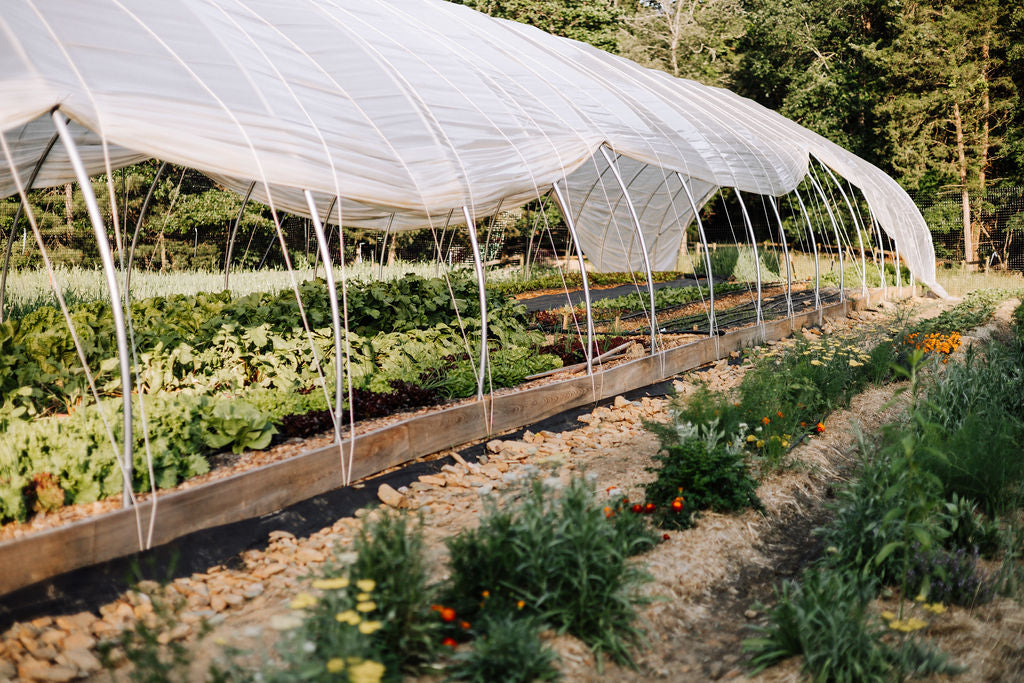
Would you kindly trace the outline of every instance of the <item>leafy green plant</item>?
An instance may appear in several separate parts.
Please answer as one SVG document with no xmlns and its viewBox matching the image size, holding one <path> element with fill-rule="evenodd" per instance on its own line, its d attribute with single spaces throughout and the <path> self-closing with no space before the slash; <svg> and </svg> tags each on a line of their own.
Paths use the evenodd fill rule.
<svg viewBox="0 0 1024 683">
<path fill-rule="evenodd" d="M 510 683 L 527 683 L 531 681 L 548 681 L 557 680 L 561 677 L 553 664 L 556 654 L 539 639 L 539 626 L 531 620 L 505 613 L 486 618 L 481 626 L 482 635 L 473 642 L 471 649 L 456 654 L 448 675 L 454 680 L 462 680 L 474 683 L 490 683 L 494 681 L 504 681 Z"/>
<path fill-rule="evenodd" d="M 223 401 L 215 404 L 212 411 L 204 418 L 207 427 L 206 442 L 211 448 L 218 450 L 230 446 L 233 453 L 240 453 L 245 450 L 254 449 L 258 450 L 266 448 L 277 431 L 267 416 L 263 415 L 252 405 L 242 402 L 231 402 Z"/>
<path fill-rule="evenodd" d="M 384 626 L 378 608 L 374 582 L 365 578 L 352 583 L 346 575 L 314 580 L 313 587 L 320 592 L 318 596 L 305 592 L 298 593 L 289 604 L 293 614 L 278 618 L 285 633 L 277 644 L 278 660 L 266 666 L 261 676 L 264 680 L 281 682 L 299 680 L 329 681 L 344 680 L 352 681 L 379 680 L 386 674 L 396 677 L 382 662 L 385 655 L 375 635 Z"/>
<path fill-rule="evenodd" d="M 768 611 L 768 626 L 758 627 L 761 636 L 743 642 L 744 649 L 752 654 L 751 664 L 757 673 L 791 656 L 803 655 L 803 670 L 812 680 L 858 683 L 868 681 L 886 682 L 910 674 L 920 675 L 957 672 L 944 657 L 908 638 L 892 646 L 883 639 L 888 629 L 868 612 L 867 605 L 874 593 L 874 585 L 853 574 L 817 567 L 805 571 L 799 583 L 786 581 L 776 591 L 776 605 Z"/>
<path fill-rule="evenodd" d="M 692 526 L 694 513 L 708 509 L 718 512 L 738 511 L 749 507 L 760 508 L 761 504 L 755 493 L 757 483 L 750 475 L 745 453 L 739 442 L 729 443 L 717 427 L 717 420 L 713 420 L 700 426 L 677 422 L 670 426 L 646 425 L 660 436 L 662 449 L 654 458 L 658 465 L 648 470 L 657 475 L 655 480 L 645 485 L 645 499 L 657 506 L 656 519 L 660 527 L 681 529 Z"/>
<path fill-rule="evenodd" d="M 428 607 L 435 599 L 436 587 L 429 585 L 421 520 L 413 525 L 406 514 L 390 513 L 373 518 L 361 527 L 354 544 L 355 560 L 347 571 L 353 581 L 361 577 L 375 581 L 376 616 L 383 625 L 373 636 L 389 669 L 410 672 L 418 671 L 435 658 L 440 646 L 440 629 L 435 615 Z"/>
<path fill-rule="evenodd" d="M 617 662 L 632 663 L 631 649 L 639 642 L 640 630 L 634 625 L 636 605 L 642 602 L 635 589 L 647 576 L 627 559 L 631 555 L 654 546 L 656 536 L 648 527 L 638 527 L 635 516 L 609 513 L 582 478 L 575 478 L 556 494 L 537 479 L 529 484 L 518 504 L 490 504 L 477 529 L 467 530 L 448 540 L 451 573 L 444 601 L 471 623 L 503 614 L 521 614 L 550 625 L 558 631 L 571 633 L 591 646 L 597 655 L 607 654 Z"/>
</svg>

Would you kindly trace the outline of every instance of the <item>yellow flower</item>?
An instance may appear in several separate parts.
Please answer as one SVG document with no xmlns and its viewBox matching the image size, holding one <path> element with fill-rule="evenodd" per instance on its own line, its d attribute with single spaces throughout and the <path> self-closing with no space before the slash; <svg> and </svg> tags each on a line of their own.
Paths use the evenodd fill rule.
<svg viewBox="0 0 1024 683">
<path fill-rule="evenodd" d="M 362 579 L 356 581 L 356 585 L 359 590 L 363 592 L 372 592 L 375 588 L 376 585 L 374 580 L 370 579 Z"/>
<path fill-rule="evenodd" d="M 376 609 L 377 607 L 376 603 L 372 601 L 361 601 L 356 606 L 356 610 L 360 612 L 370 612 Z"/>
<path fill-rule="evenodd" d="M 351 683 L 379 683 L 385 671 L 385 667 L 378 662 L 370 660 L 366 660 L 358 664 L 350 666 L 348 673 Z"/>
<path fill-rule="evenodd" d="M 368 635 L 373 633 L 381 628 L 382 628 L 382 622 L 378 621 L 364 621 L 358 625 L 360 633 Z"/>
<path fill-rule="evenodd" d="M 916 617 L 912 617 L 902 620 L 894 620 L 889 623 L 890 628 L 907 633 L 923 629 L 928 626 L 927 622 Z"/>
<path fill-rule="evenodd" d="M 360 623 L 361 617 L 352 609 L 336 614 L 335 619 L 340 623 L 347 623 L 351 625 L 356 625 Z"/>
<path fill-rule="evenodd" d="M 764 441 L 762 440 L 757 440 L 756 443 L 756 447 L 758 448 L 762 448 L 764 445 Z"/>
<path fill-rule="evenodd" d="M 326 669 L 328 673 L 340 673 L 344 669 L 345 665 L 344 661 L 340 658 L 332 658 L 326 662 Z"/>
<path fill-rule="evenodd" d="M 785 440 L 782 440 L 781 445 L 784 448 L 788 448 L 790 444 L 789 441 Z"/>
<path fill-rule="evenodd" d="M 338 578 L 321 579 L 315 580 L 312 584 L 313 588 L 320 590 L 333 590 L 345 588 L 349 585 L 349 580 L 345 577 L 336 577 Z"/>
<path fill-rule="evenodd" d="M 888 621 L 892 621 L 896 619 L 896 614 L 890 611 L 884 611 L 879 614 L 884 620 Z"/>
<path fill-rule="evenodd" d="M 756 441 L 757 440 L 755 436 L 751 434 L 746 437 L 746 441 L 750 443 L 752 443 Z"/>
<path fill-rule="evenodd" d="M 292 600 L 289 606 L 293 609 L 303 609 L 317 605 L 317 600 L 312 594 L 305 592 L 301 592 Z"/>
<path fill-rule="evenodd" d="M 850 367 L 858 367 L 863 365 L 863 363 L 858 361 L 854 360 L 851 359 L 848 363 Z"/>
<path fill-rule="evenodd" d="M 362 593 L 358 593 L 356 597 L 357 601 L 366 601 L 371 599 L 371 595 L 369 593 L 363 592 Z"/>
<path fill-rule="evenodd" d="M 928 603 L 923 606 L 924 609 L 934 614 L 939 614 L 946 613 L 947 609 L 945 605 L 941 603 Z"/>
<path fill-rule="evenodd" d="M 812 359 L 809 363 L 813 366 L 820 366 L 824 364 L 818 359 Z"/>
</svg>

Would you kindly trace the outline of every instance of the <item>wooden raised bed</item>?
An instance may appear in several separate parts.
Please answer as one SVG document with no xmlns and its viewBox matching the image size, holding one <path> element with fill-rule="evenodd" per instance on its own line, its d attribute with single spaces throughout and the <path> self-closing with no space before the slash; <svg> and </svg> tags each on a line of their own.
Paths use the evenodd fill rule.
<svg viewBox="0 0 1024 683">
<path fill-rule="evenodd" d="M 656 354 L 584 375 L 419 415 L 355 437 L 352 482 L 415 459 L 511 429 L 522 427 L 564 411 L 647 386 L 766 340 L 778 340 L 807 325 L 821 324 L 825 318 L 843 317 L 866 306 L 863 300 L 851 299 L 814 310 L 661 351 Z M 340 459 L 348 456 L 350 439 L 344 441 L 341 452 L 336 444 L 187 489 L 159 495 L 151 546 L 155 547 L 197 531 L 267 514 L 343 486 Z M 152 498 L 134 508 L 122 509 L 0 543 L 0 596 L 69 571 L 139 552 L 137 514 L 146 533 L 154 510 Z"/>
</svg>

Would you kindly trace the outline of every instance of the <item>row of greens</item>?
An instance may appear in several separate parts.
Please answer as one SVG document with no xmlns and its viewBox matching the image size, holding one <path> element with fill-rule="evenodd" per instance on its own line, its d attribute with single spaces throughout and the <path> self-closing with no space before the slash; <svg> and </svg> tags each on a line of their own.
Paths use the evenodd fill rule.
<svg viewBox="0 0 1024 683">
<path fill-rule="evenodd" d="M 288 432 L 296 416 L 311 415 L 319 430 L 331 428 L 327 397 L 334 395 L 335 362 L 326 285 L 312 280 L 298 287 L 311 333 L 306 333 L 293 291 L 232 296 L 229 292 L 154 298 L 132 303 L 135 381 L 140 393 L 133 398 L 135 460 L 132 483 L 136 491 L 168 487 L 210 469 L 206 456 L 217 451 L 265 448 L 280 430 Z M 107 303 L 92 302 L 71 308 L 71 316 L 102 400 L 94 404 L 70 331 L 58 310 L 44 307 L 0 326 L 0 523 L 66 504 L 96 501 L 121 491 L 121 473 L 112 442 L 121 440 L 120 385 L 111 311 Z M 414 276 L 400 280 L 356 284 L 345 291 L 349 315 L 345 377 L 355 397 L 355 417 L 375 417 L 391 411 L 471 395 L 476 391 L 480 317 L 476 285 L 467 280 L 426 279 Z M 489 386 L 514 386 L 530 375 L 561 366 L 558 356 L 536 352 L 546 338 L 527 328 L 520 306 L 496 293 L 489 298 Z M 423 394 L 416 402 L 409 402 L 409 394 Z"/>
</svg>

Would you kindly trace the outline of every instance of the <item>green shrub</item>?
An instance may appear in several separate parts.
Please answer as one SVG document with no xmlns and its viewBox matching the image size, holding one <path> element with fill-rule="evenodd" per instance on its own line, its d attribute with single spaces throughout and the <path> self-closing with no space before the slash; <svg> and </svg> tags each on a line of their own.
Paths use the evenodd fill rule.
<svg viewBox="0 0 1024 683">
<path fill-rule="evenodd" d="M 507 613 L 497 615 L 484 620 L 480 627 L 482 635 L 473 642 L 472 649 L 455 655 L 453 665 L 448 671 L 452 679 L 468 681 L 472 683 L 491 683 L 495 681 L 510 683 L 527 683 L 531 681 L 546 681 L 557 680 L 561 677 L 553 665 L 556 654 L 539 640 L 539 626 L 531 620 L 517 617 Z"/>
<path fill-rule="evenodd" d="M 1024 436 L 1024 358 L 1019 351 L 993 342 L 980 353 L 973 349 L 968 351 L 964 362 L 948 366 L 928 389 L 921 410 L 925 427 L 918 432 L 925 445 L 922 464 L 942 481 L 946 498 L 956 495 L 976 501 L 990 518 L 1020 506 L 1024 481 L 1024 458 L 1019 457 Z"/>
<path fill-rule="evenodd" d="M 632 663 L 630 649 L 637 644 L 641 633 L 634 624 L 636 605 L 641 602 L 635 590 L 647 576 L 627 558 L 654 546 L 655 534 L 632 515 L 608 514 L 582 478 L 576 478 L 556 494 L 537 479 L 529 484 L 518 504 L 490 504 L 477 529 L 467 530 L 448 540 L 451 574 L 444 603 L 452 605 L 460 616 L 473 623 L 502 614 L 521 614 L 548 624 L 560 632 L 569 632 L 590 645 L 598 656 L 605 653 L 620 663 Z"/>
<path fill-rule="evenodd" d="M 718 512 L 738 511 L 749 507 L 760 508 L 761 504 L 755 493 L 756 483 L 750 475 L 743 450 L 738 443 L 728 443 L 717 429 L 717 419 L 700 426 L 676 423 L 673 427 L 655 429 L 660 436 L 662 449 L 654 458 L 658 465 L 647 470 L 657 474 L 656 480 L 645 485 L 645 500 L 657 506 L 656 518 L 661 527 L 681 529 L 692 526 L 694 513 L 708 509 Z M 679 498 L 682 502 L 682 508 L 676 511 L 672 505 Z"/>
<path fill-rule="evenodd" d="M 768 626 L 758 628 L 762 636 L 744 641 L 743 648 L 752 654 L 751 664 L 757 672 L 792 656 L 803 655 L 803 670 L 813 681 L 858 682 L 899 680 L 912 673 L 919 676 L 935 673 L 950 673 L 959 671 L 948 664 L 945 657 L 911 639 L 901 641 L 895 647 L 882 640 L 887 628 L 867 611 L 867 605 L 874 593 L 874 584 L 859 580 L 856 575 L 820 568 L 813 568 L 804 572 L 800 583 L 785 581 L 776 592 L 776 605 L 768 611 Z"/>
<path fill-rule="evenodd" d="M 436 588 L 429 585 L 421 520 L 412 528 L 406 514 L 389 513 L 364 524 L 355 539 L 354 548 L 356 559 L 349 569 L 350 579 L 367 578 L 376 582 L 375 600 L 377 604 L 376 615 L 384 625 L 373 637 L 383 653 L 382 660 L 392 669 L 415 672 L 433 660 L 440 646 L 440 632 L 436 617 L 429 607 L 436 595 Z"/>
</svg>

